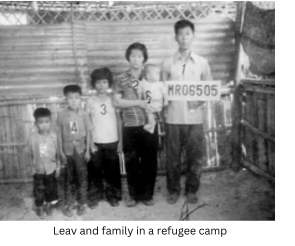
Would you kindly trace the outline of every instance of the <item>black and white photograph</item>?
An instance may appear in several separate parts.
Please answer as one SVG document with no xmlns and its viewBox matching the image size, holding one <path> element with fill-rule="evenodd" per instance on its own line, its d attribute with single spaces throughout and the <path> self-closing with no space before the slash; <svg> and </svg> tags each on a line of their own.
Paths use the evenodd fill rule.
<svg viewBox="0 0 295 246">
<path fill-rule="evenodd" d="M 275 1 L 0 1 L 0 221 L 71 221 L 275 221 Z"/>
</svg>

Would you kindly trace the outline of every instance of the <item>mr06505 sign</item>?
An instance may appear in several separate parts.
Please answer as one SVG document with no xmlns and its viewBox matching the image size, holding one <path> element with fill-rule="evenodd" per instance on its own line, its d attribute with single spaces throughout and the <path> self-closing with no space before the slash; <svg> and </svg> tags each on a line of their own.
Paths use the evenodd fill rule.
<svg viewBox="0 0 295 246">
<path fill-rule="evenodd" d="M 167 100 L 170 101 L 219 101 L 221 94 L 221 81 L 167 81 L 165 84 L 166 90 Z"/>
</svg>

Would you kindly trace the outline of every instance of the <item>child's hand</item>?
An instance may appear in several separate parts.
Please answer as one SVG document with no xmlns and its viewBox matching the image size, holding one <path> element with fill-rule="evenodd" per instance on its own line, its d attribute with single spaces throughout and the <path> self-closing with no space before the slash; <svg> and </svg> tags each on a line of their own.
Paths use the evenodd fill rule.
<svg viewBox="0 0 295 246">
<path fill-rule="evenodd" d="M 117 151 L 119 154 L 123 152 L 122 141 L 119 141 L 118 144 Z"/>
<path fill-rule="evenodd" d="M 58 178 L 60 175 L 60 168 L 58 168 L 60 167 L 56 168 L 55 174 L 55 178 Z"/>
<path fill-rule="evenodd" d="M 147 109 L 148 107 L 148 100 L 141 100 L 139 106 L 144 109 Z"/>
<path fill-rule="evenodd" d="M 31 172 L 31 174 L 32 176 L 36 174 L 36 172 L 35 167 L 32 167 Z"/>
<path fill-rule="evenodd" d="M 68 163 L 67 162 L 67 156 L 63 153 L 60 154 L 63 165 L 64 164 Z"/>
<path fill-rule="evenodd" d="M 91 158 L 90 151 L 86 151 L 85 156 L 84 157 L 86 162 L 89 162 Z"/>
</svg>

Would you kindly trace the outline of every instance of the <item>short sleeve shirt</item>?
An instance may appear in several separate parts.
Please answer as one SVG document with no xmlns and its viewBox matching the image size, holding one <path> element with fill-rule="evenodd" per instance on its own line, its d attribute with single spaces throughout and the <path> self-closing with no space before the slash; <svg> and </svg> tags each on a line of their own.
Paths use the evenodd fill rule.
<svg viewBox="0 0 295 246">
<path fill-rule="evenodd" d="M 73 155 L 74 151 L 74 148 L 76 148 L 77 153 L 81 153 L 86 150 L 86 141 L 87 131 L 92 131 L 92 125 L 87 112 L 79 108 L 77 113 L 67 107 L 57 115 L 57 124 L 58 130 L 62 137 L 62 146 L 64 151 L 66 155 Z"/>
<path fill-rule="evenodd" d="M 200 81 L 212 80 L 210 68 L 207 60 L 200 56 L 192 52 L 188 60 L 185 63 L 182 59 L 178 51 L 176 54 L 168 58 L 163 61 L 161 70 L 163 78 L 167 81 L 191 81 L 195 80 Z M 192 112 L 189 110 L 188 103 L 184 101 L 170 101 L 168 106 L 167 113 L 166 122 L 169 124 L 203 124 L 203 113 L 201 107 Z"/>
<path fill-rule="evenodd" d="M 30 154 L 31 153 L 33 166 L 37 174 L 46 174 L 48 175 L 52 173 L 56 170 L 57 166 L 57 136 L 55 133 L 51 132 L 47 135 L 42 135 L 37 132 L 36 132 L 30 135 L 27 146 Z"/>
<path fill-rule="evenodd" d="M 86 110 L 89 114 L 91 122 L 92 122 L 93 128 L 91 132 L 92 138 L 93 143 L 112 143 L 118 141 L 118 128 L 117 124 L 116 111 L 113 105 L 112 98 L 109 96 L 105 102 L 100 101 L 97 96 L 93 96 L 88 99 L 86 105 Z"/>
<path fill-rule="evenodd" d="M 141 81 L 134 78 L 132 75 L 130 70 L 128 70 L 128 71 L 118 76 L 115 82 L 115 93 L 117 94 L 121 94 L 123 99 L 134 100 L 138 100 L 142 99 L 140 93 L 138 92 L 138 88 L 139 84 Z M 122 109 L 124 126 L 140 126 L 144 125 L 146 121 L 146 118 L 145 111 L 141 108 L 137 106 L 135 107 L 131 107 Z"/>
</svg>

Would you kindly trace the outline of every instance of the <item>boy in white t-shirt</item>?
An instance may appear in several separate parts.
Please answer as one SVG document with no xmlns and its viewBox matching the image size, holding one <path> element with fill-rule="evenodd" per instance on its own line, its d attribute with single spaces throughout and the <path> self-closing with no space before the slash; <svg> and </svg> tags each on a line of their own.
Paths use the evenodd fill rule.
<svg viewBox="0 0 295 246">
<path fill-rule="evenodd" d="M 143 97 L 144 99 L 148 99 L 148 108 L 146 112 L 148 121 L 144 128 L 147 132 L 154 133 L 155 128 L 156 124 L 156 114 L 159 116 L 164 106 L 168 105 L 166 98 L 164 82 L 160 81 L 160 68 L 153 64 L 147 64 L 144 69 L 144 80 L 141 81 L 138 88 L 139 92 Z"/>
<path fill-rule="evenodd" d="M 93 129 L 91 133 L 92 141 L 95 149 L 92 162 L 95 179 L 96 193 L 94 198 L 90 199 L 92 203 L 90 206 L 96 206 L 100 198 L 101 200 L 101 194 L 105 193 L 105 197 L 111 206 L 118 206 L 121 199 L 121 180 L 119 159 L 118 152 L 119 133 L 120 129 L 118 123 L 116 110 L 113 104 L 113 100 L 111 94 L 109 92 L 113 84 L 113 79 L 111 71 L 107 68 L 101 68 L 93 71 L 91 75 L 91 83 L 93 87 L 98 93 L 88 99 L 86 105 L 86 111 L 88 112 L 93 125 Z M 103 186 L 103 178 L 106 184 Z"/>
</svg>

